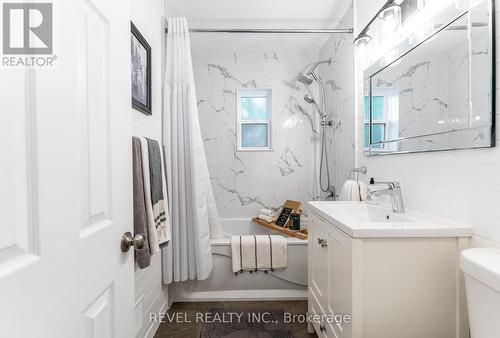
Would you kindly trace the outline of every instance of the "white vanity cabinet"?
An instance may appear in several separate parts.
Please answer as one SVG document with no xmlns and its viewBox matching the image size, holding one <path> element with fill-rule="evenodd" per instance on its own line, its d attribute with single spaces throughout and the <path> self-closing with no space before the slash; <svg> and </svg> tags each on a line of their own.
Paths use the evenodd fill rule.
<svg viewBox="0 0 500 338">
<path fill-rule="evenodd" d="M 458 264 L 458 253 L 469 245 L 470 228 L 460 226 L 452 231 L 453 223 L 435 229 L 411 219 L 407 223 L 414 222 L 414 226 L 401 226 L 401 231 L 395 231 L 391 228 L 368 231 L 357 228 L 350 232 L 343 227 L 351 221 L 341 215 L 345 211 L 340 203 L 334 204 L 332 210 L 320 208 L 322 202 L 314 202 L 317 206 L 309 208 L 309 233 L 308 292 L 309 314 L 317 316 L 309 326 L 310 331 L 315 330 L 319 337 L 380 338 L 427 338 L 468 337 L 468 327 L 463 280 Z M 336 324 L 335 319 L 350 319 L 349 323 Z M 363 224 L 359 219 L 350 224 Z M 426 231 L 414 231 L 419 227 Z M 388 227 L 399 226 L 394 223 Z"/>
<path fill-rule="evenodd" d="M 309 288 L 308 292 L 309 308 L 309 313 L 322 317 L 320 321 L 313 321 L 313 326 L 319 337 L 352 337 L 350 325 L 337 325 L 328 318 L 329 316 L 346 314 L 350 315 L 352 311 L 352 239 L 323 220 L 312 212 L 309 217 L 308 229 L 309 235 L 309 260 L 308 264 L 309 270 Z M 329 290 L 336 290 L 335 293 Z"/>
</svg>

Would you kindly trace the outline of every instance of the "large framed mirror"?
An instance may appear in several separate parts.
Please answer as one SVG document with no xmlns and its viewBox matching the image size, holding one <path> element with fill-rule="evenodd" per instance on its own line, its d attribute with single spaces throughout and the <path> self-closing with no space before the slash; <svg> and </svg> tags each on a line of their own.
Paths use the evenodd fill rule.
<svg viewBox="0 0 500 338">
<path fill-rule="evenodd" d="M 494 50 L 493 4 L 491 0 L 454 2 L 422 26 L 418 32 L 402 42 L 382 59 L 376 62 L 364 71 L 364 118 L 365 154 L 371 156 L 378 155 L 491 147 L 495 146 L 494 85 L 495 81 Z"/>
</svg>

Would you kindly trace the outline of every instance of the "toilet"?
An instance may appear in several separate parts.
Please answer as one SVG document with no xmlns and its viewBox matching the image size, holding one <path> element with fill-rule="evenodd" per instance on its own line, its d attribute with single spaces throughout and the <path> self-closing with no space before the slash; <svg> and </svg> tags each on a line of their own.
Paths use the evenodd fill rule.
<svg viewBox="0 0 500 338">
<path fill-rule="evenodd" d="M 474 248 L 462 251 L 460 257 L 460 266 L 464 273 L 467 297 L 469 318 L 471 334 L 471 338 L 500 338 L 500 250 L 492 248 Z"/>
</svg>

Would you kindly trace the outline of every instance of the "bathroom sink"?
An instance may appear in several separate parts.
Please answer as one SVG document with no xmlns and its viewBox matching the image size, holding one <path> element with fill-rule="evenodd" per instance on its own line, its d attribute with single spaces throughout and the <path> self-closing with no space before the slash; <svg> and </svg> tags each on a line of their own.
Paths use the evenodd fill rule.
<svg viewBox="0 0 500 338">
<path fill-rule="evenodd" d="M 348 235 L 352 237 L 460 237 L 473 235 L 471 227 L 435 217 L 412 211 L 408 211 L 403 214 L 393 212 L 390 206 L 383 204 L 374 204 L 363 202 L 332 202 L 321 201 L 317 202 L 308 202 L 309 208 L 321 217 L 333 224 Z"/>
</svg>

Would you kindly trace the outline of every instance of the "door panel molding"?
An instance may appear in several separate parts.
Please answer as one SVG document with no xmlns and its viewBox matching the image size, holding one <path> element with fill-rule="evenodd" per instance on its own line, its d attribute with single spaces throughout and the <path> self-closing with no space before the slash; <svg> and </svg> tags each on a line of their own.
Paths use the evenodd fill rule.
<svg viewBox="0 0 500 338">
<path fill-rule="evenodd" d="M 81 29 L 79 38 L 81 51 L 79 54 L 82 59 L 78 62 L 80 69 L 79 76 L 82 132 L 81 140 L 82 152 L 82 188 L 83 218 L 82 229 L 80 233 L 81 238 L 91 235 L 113 224 L 112 199 L 110 133 L 111 135 L 110 116 L 110 56 L 109 43 L 110 29 L 108 21 L 105 15 L 93 1 L 85 0 L 82 5 L 83 13 Z"/>
<path fill-rule="evenodd" d="M 0 138 L 6 154 L 2 168 L 1 178 L 2 194 L 0 198 L 4 212 L 6 227 L 3 227 L 2 237 L 0 241 L 0 277 L 11 273 L 36 260 L 39 253 L 39 224 L 37 182 L 37 154 L 36 108 L 35 71 L 30 69 L 17 73 L 13 82 L 9 84 L 21 88 L 22 98 L 12 104 L 18 107 L 11 107 L 15 114 L 9 119 L 3 122 L 4 126 L 0 131 L 4 135 Z"/>
</svg>

